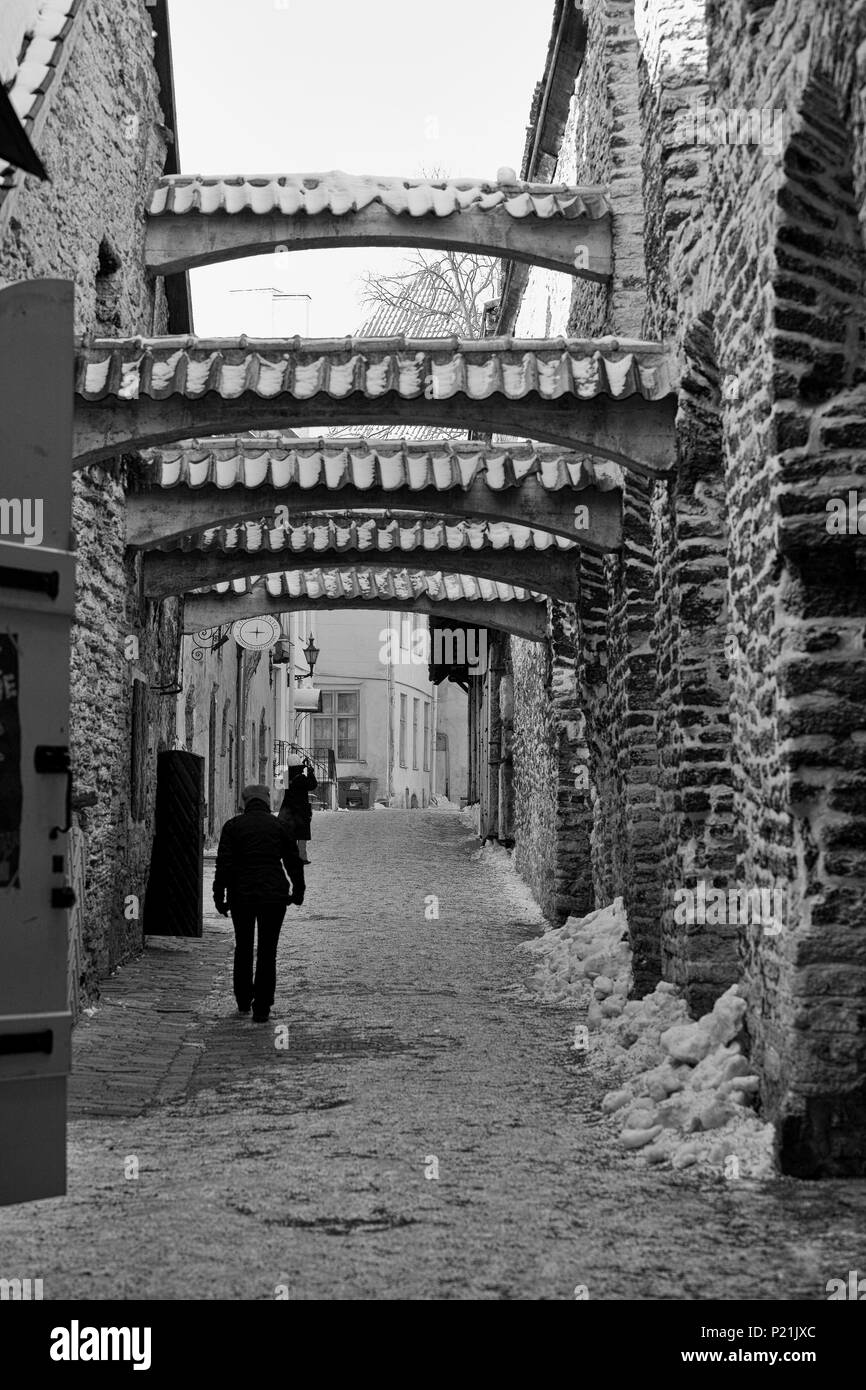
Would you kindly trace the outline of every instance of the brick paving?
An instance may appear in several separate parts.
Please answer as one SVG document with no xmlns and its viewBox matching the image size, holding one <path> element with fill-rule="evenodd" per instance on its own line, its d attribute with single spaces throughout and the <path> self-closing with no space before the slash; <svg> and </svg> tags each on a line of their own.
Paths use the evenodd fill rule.
<svg viewBox="0 0 866 1390">
<path fill-rule="evenodd" d="M 285 1291 L 291 1299 L 571 1299 L 579 1283 L 596 1299 L 824 1299 L 826 1280 L 865 1265 L 866 1183 L 728 1182 L 719 1177 L 647 1170 L 615 1150 L 597 1118 L 601 1087 L 570 1051 L 575 1013 L 515 997 L 513 986 L 529 974 L 530 959 L 516 948 L 538 930 L 511 897 L 500 865 L 471 857 L 478 843 L 454 813 L 389 811 L 316 817 L 307 903 L 289 915 L 281 937 L 276 1005 L 268 1027 L 235 1016 L 231 991 L 231 927 L 209 914 L 201 942 L 150 940 L 145 954 L 105 983 L 98 1011 L 76 1029 L 70 1100 L 69 1196 L 0 1212 L 0 1274 L 43 1278 L 46 1298 L 272 1299 Z M 439 920 L 423 915 L 429 893 L 440 898 Z"/>
</svg>

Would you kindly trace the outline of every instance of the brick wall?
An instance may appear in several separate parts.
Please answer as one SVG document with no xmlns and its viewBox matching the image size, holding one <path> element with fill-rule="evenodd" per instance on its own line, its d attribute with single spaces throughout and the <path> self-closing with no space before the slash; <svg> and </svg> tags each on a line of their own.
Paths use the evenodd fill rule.
<svg viewBox="0 0 866 1390">
<path fill-rule="evenodd" d="M 598 901 L 624 891 L 646 983 L 658 966 L 681 984 L 696 1011 L 740 976 L 748 997 L 747 1027 L 767 1113 L 776 1120 L 780 1166 L 797 1174 L 863 1173 L 866 1150 L 866 958 L 861 920 L 866 874 L 865 577 L 860 532 L 835 537 L 826 530 L 826 502 L 863 487 L 866 438 L 864 247 L 866 187 L 866 12 L 838 1 L 769 4 L 586 0 L 587 50 L 553 178 L 609 183 L 614 207 L 615 280 L 608 291 L 532 271 L 514 328 L 521 334 L 631 332 L 668 341 L 680 361 L 677 476 L 648 490 L 630 480 L 625 495 L 628 539 L 618 560 L 583 559 L 572 674 L 515 649 L 516 784 L 527 788 L 519 863 L 532 884 L 555 873 L 563 836 L 582 846 L 583 829 L 557 822 L 553 798 L 533 787 L 529 765 L 553 777 L 572 677 L 586 724 L 570 751 L 587 762 L 593 892 Z M 683 928 L 672 919 L 673 895 L 703 878 L 722 886 L 783 890 L 786 916 L 779 934 L 759 925 Z M 522 702 L 542 702 L 545 716 L 532 721 Z"/>
<path fill-rule="evenodd" d="M 124 898 L 136 894 L 143 903 L 152 827 L 156 751 L 172 745 L 174 699 L 158 691 L 175 681 L 178 625 L 176 601 L 157 608 L 138 601 L 136 563 L 124 556 L 124 463 L 108 468 L 94 467 L 74 475 L 73 525 L 77 539 L 77 611 L 72 637 L 71 739 L 78 818 L 87 836 L 86 902 L 84 906 L 82 989 L 92 997 L 99 977 L 142 946 L 142 923 L 124 916 Z M 62 81 L 50 93 L 50 110 L 38 147 L 52 178 L 46 185 L 29 178 L 7 201 L 0 214 L 0 276 L 4 282 L 51 276 L 73 280 L 76 286 L 76 331 L 110 335 L 161 332 L 166 322 L 163 295 L 143 273 L 144 210 L 149 189 L 163 167 L 166 149 L 153 58 L 152 23 L 142 0 L 119 6 L 111 0 L 89 0 Z M 146 682 L 146 775 L 142 805 L 132 807 L 132 683 L 138 677 Z M 124 637 L 136 633 L 141 648 L 137 661 L 124 659 Z"/>
<path fill-rule="evenodd" d="M 737 927 L 726 923 L 686 929 L 674 919 L 677 890 L 696 889 L 699 881 L 725 888 L 737 882 L 739 839 L 733 806 L 733 774 L 729 711 L 729 670 L 731 651 L 727 641 L 727 524 L 721 437 L 721 401 L 712 322 L 700 319 L 686 338 L 679 424 L 679 467 L 675 480 L 656 484 L 652 508 L 656 587 L 654 639 L 658 671 L 659 790 L 663 849 L 661 939 L 663 974 L 681 986 L 694 1014 L 705 1012 L 720 993 L 739 978 Z"/>
<path fill-rule="evenodd" d="M 558 864 L 554 896 L 558 913 L 588 910 L 594 898 L 625 894 L 631 908 L 640 987 L 653 983 L 659 972 L 658 926 L 659 898 L 655 784 L 655 673 L 648 632 L 652 607 L 652 568 L 649 556 L 649 500 L 644 487 L 628 484 L 626 510 L 633 516 L 622 559 L 601 564 L 584 557 L 582 595 L 577 613 L 558 603 L 551 606 L 554 659 L 543 698 L 550 707 L 548 721 L 537 723 L 536 747 L 531 746 L 532 722 L 516 756 L 550 767 L 549 739 L 556 749 L 558 790 L 555 808 L 536 806 L 524 829 L 533 836 L 517 860 L 533 885 L 542 872 L 531 861 Z M 588 29 L 587 51 L 575 88 L 558 163 L 544 172 L 555 181 L 608 184 L 613 208 L 614 275 L 606 287 L 534 270 L 529 274 L 514 330 L 519 335 L 639 335 L 645 302 L 638 48 L 629 2 L 585 6 Z M 553 851 L 537 842 L 552 822 L 557 836 Z M 586 787 L 574 786 L 582 768 Z M 539 787 L 536 797 L 551 796 Z"/>
</svg>

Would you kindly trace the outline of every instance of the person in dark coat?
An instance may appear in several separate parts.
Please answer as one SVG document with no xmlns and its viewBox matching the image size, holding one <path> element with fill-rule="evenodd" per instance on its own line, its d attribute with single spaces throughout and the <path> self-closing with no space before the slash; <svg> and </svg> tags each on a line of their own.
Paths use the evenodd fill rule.
<svg viewBox="0 0 866 1390">
<path fill-rule="evenodd" d="M 304 871 L 294 837 L 270 811 L 270 791 L 265 785 L 249 785 L 242 792 L 244 811 L 224 824 L 219 841 L 213 890 L 216 910 L 225 917 L 230 911 L 235 933 L 235 945 L 233 982 L 239 1013 L 247 1015 L 252 1007 L 254 1022 L 267 1022 L 274 999 L 276 980 L 276 955 L 280 931 L 288 904 L 302 904 L 305 891 Z M 258 947 L 253 978 L 253 948 L 256 925 L 258 929 Z"/>
<path fill-rule="evenodd" d="M 304 864 L 310 863 L 307 847 L 311 834 L 312 809 L 309 799 L 309 792 L 317 788 L 317 779 L 309 760 L 293 753 L 287 758 L 286 771 L 288 780 L 278 818 L 297 842 L 299 855 Z"/>
</svg>

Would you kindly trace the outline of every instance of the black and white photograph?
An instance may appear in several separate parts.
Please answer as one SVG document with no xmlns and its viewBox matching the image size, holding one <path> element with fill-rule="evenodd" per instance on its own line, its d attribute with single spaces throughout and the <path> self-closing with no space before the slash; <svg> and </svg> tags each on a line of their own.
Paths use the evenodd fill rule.
<svg viewBox="0 0 866 1390">
<path fill-rule="evenodd" d="M 831 1380 L 833 1359 L 856 1352 L 853 1315 L 823 1305 L 866 1300 L 866 0 L 438 0 L 0 0 L 0 1326 L 23 1367 L 54 1379 L 93 1371 L 262 1375 L 304 1325 L 285 1302 L 586 1302 L 565 1325 L 628 1375 L 705 1364 L 808 1365 Z"/>
</svg>

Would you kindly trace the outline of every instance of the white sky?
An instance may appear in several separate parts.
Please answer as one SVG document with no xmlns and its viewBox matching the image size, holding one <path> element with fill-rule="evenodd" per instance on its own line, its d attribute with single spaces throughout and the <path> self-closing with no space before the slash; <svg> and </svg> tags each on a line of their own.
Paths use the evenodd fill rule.
<svg viewBox="0 0 866 1390">
<path fill-rule="evenodd" d="M 202 174 L 270 174 L 342 170 L 348 173 L 416 177 L 438 169 L 447 175 L 494 179 L 501 165 L 520 171 L 532 93 L 543 72 L 554 7 L 551 0 L 439 0 L 432 6 L 401 0 L 170 0 L 181 171 Z M 192 271 L 195 331 L 201 335 L 233 335 L 258 328 L 238 323 L 239 306 L 254 301 L 230 291 L 272 287 L 287 295 L 310 295 L 307 300 L 286 301 L 274 332 L 332 336 L 353 333 L 368 314 L 358 298 L 364 269 L 385 272 L 400 265 L 399 250 L 341 249 L 262 256 Z"/>
</svg>

